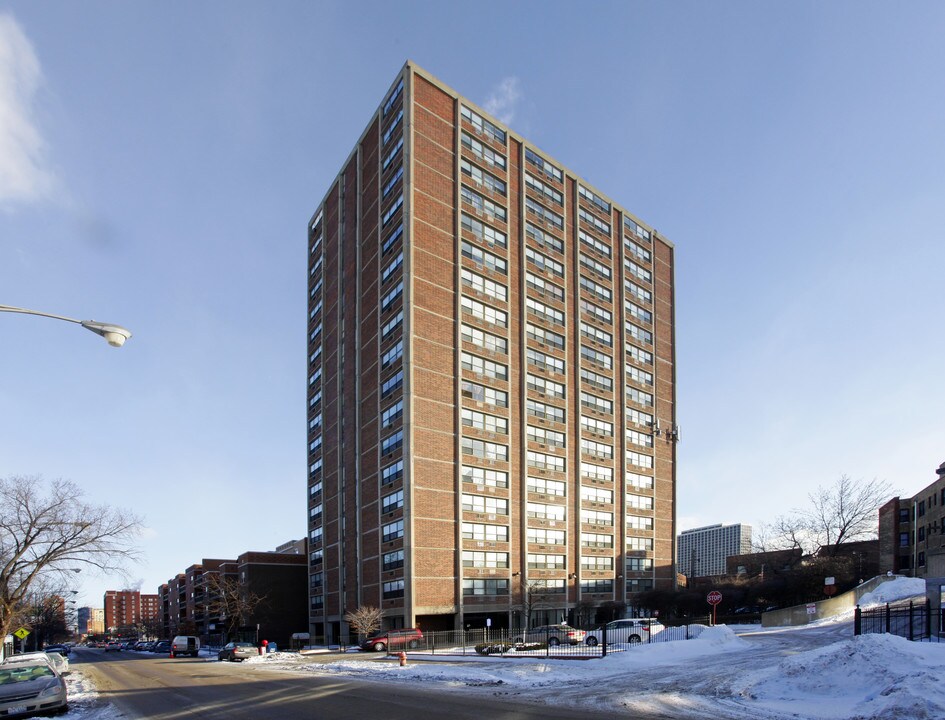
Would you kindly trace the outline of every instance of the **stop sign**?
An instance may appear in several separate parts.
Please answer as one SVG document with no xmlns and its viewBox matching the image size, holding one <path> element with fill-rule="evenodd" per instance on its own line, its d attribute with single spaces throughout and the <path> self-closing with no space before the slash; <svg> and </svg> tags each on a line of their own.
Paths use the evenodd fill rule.
<svg viewBox="0 0 945 720">
<path fill-rule="evenodd" d="M 712 605 L 716 605 L 720 603 L 722 599 L 722 594 L 718 591 L 714 590 L 709 592 L 707 596 L 707 602 Z"/>
</svg>

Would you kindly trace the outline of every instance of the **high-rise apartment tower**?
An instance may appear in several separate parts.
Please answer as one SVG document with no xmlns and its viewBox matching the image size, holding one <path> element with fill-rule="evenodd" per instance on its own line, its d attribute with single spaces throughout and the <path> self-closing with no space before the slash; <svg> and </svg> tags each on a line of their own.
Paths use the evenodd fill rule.
<svg viewBox="0 0 945 720">
<path fill-rule="evenodd" d="M 425 630 L 584 620 L 603 602 L 633 604 L 636 592 L 674 585 L 676 415 L 674 332 L 674 246 L 597 189 L 411 62 L 406 63 L 308 224 L 308 399 L 310 631 L 314 636 L 344 633 L 343 615 L 365 604 L 382 608 L 387 627 L 420 625 Z"/>
</svg>

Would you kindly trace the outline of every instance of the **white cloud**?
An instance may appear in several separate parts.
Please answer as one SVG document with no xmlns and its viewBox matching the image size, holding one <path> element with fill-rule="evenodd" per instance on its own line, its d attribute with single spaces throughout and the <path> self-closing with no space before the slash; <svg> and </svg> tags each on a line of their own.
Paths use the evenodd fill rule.
<svg viewBox="0 0 945 720">
<path fill-rule="evenodd" d="M 492 91 L 483 105 L 484 109 L 504 124 L 509 125 L 514 119 L 516 108 L 522 96 L 519 85 L 519 78 L 512 76 L 503 79 Z"/>
<path fill-rule="evenodd" d="M 42 197 L 50 190 L 53 178 L 45 159 L 46 145 L 35 125 L 33 115 L 33 99 L 42 82 L 42 71 L 32 46 L 15 19 L 9 14 L 0 14 L 0 205 L 16 202 L 28 202 Z"/>
</svg>

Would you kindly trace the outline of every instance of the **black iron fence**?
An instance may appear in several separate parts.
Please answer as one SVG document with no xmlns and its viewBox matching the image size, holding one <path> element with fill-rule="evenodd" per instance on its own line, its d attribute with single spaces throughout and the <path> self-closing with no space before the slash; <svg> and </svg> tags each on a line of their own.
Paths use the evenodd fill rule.
<svg viewBox="0 0 945 720">
<path fill-rule="evenodd" d="M 888 603 L 884 606 L 865 609 L 856 606 L 854 618 L 854 635 L 877 633 L 887 633 L 917 641 L 940 641 L 945 611 L 938 611 L 933 615 L 930 602 L 927 598 L 924 602 L 914 602 Z"/>
<path fill-rule="evenodd" d="M 603 657 L 610 653 L 630 651 L 645 644 L 694 639 L 706 626 L 694 623 L 646 631 L 621 630 L 608 634 L 606 627 L 597 630 L 577 631 L 549 626 L 530 629 L 501 629 L 483 628 L 460 631 L 442 631 L 390 630 L 373 636 L 370 643 L 353 635 L 340 638 L 339 649 L 360 648 L 367 652 L 383 652 L 387 654 L 470 655 L 497 657 L 528 657 L 590 659 Z"/>
</svg>

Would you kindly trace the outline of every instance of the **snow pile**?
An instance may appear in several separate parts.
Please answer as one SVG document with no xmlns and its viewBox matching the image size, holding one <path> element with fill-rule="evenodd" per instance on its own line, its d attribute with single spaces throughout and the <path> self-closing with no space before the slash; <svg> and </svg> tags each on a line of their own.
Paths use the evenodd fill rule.
<svg viewBox="0 0 945 720">
<path fill-rule="evenodd" d="M 814 720 L 844 720 L 849 718 L 887 720 L 917 720 L 921 718 L 939 718 L 945 715 L 945 689 L 940 681 L 945 675 L 945 651 L 941 644 L 916 643 L 897 636 L 885 635 L 865 635 L 788 657 L 776 665 L 759 671 L 733 684 L 732 688 L 743 706 L 765 711 L 772 718 L 783 716 L 808 718 Z"/>
<path fill-rule="evenodd" d="M 85 720 L 116 720 L 124 717 L 114 706 L 101 700 L 99 693 L 91 682 L 73 665 L 70 673 L 64 676 L 67 684 L 67 694 L 69 705 L 68 718 L 81 718 Z"/>
<path fill-rule="evenodd" d="M 924 580 L 920 578 L 897 577 L 878 586 L 875 590 L 862 596 L 859 602 L 861 607 L 872 605 L 880 605 L 918 596 L 924 596 L 926 591 L 926 585 Z"/>
</svg>

